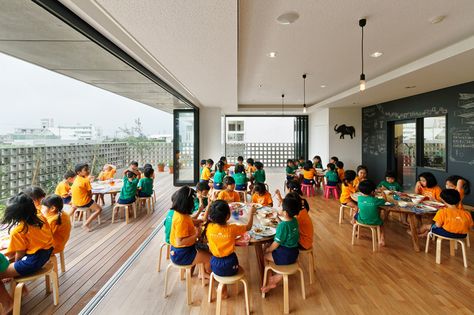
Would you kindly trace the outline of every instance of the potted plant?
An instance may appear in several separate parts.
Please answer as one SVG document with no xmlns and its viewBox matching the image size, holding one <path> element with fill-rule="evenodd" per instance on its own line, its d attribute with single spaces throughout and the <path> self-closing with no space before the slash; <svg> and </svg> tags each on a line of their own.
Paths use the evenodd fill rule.
<svg viewBox="0 0 474 315">
<path fill-rule="evenodd" d="M 165 164 L 164 162 L 159 162 L 157 166 L 158 170 L 158 172 L 164 172 Z"/>
<path fill-rule="evenodd" d="M 174 171 L 173 162 L 171 159 L 168 163 L 169 171 L 169 172 L 171 175 Z"/>
</svg>

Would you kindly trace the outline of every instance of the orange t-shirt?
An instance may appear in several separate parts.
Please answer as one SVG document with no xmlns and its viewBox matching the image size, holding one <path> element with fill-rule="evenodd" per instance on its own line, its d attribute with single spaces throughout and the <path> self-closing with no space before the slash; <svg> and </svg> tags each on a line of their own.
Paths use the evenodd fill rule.
<svg viewBox="0 0 474 315">
<path fill-rule="evenodd" d="M 91 202 L 92 198 L 92 189 L 90 181 L 87 177 L 76 176 L 73 184 L 71 188 L 72 204 L 78 207 L 83 206 Z"/>
<path fill-rule="evenodd" d="M 443 229 L 449 232 L 459 234 L 468 234 L 469 230 L 473 225 L 472 215 L 467 211 L 456 208 L 444 208 L 439 210 L 438 210 L 433 220 L 441 225 Z"/>
<path fill-rule="evenodd" d="M 340 202 L 344 204 L 350 201 L 352 201 L 351 196 L 351 194 L 356 192 L 356 189 L 354 185 L 352 184 L 347 185 L 347 186 L 344 184 L 342 184 L 342 189 L 340 198 Z"/>
<path fill-rule="evenodd" d="M 70 216 L 66 213 L 62 212 L 61 219 L 61 224 L 59 225 L 57 221 L 58 219 L 58 214 L 48 215 L 47 214 L 46 218 L 51 229 L 53 235 L 53 239 L 54 249 L 53 253 L 58 253 L 64 250 L 65 246 L 68 241 L 70 236 L 71 228 Z"/>
<path fill-rule="evenodd" d="M 312 168 L 308 170 L 303 170 L 303 175 L 304 179 L 310 180 L 314 178 L 316 174 L 316 173 L 315 169 Z"/>
<path fill-rule="evenodd" d="M 337 170 L 338 176 L 341 181 L 344 179 L 344 169 L 341 168 L 341 169 L 338 168 Z"/>
<path fill-rule="evenodd" d="M 185 238 L 195 234 L 195 228 L 192 220 L 189 215 L 185 215 L 175 211 L 173 216 L 171 229 L 170 236 L 170 243 L 173 247 L 180 248 L 187 247 L 191 245 L 184 245 L 178 246 L 176 242 L 176 238 Z"/>
<path fill-rule="evenodd" d="M 116 169 L 113 169 L 109 171 L 103 171 L 99 174 L 98 179 L 102 181 L 108 180 L 114 178 L 115 172 L 116 174 Z"/>
<path fill-rule="evenodd" d="M 214 223 L 209 223 L 207 227 L 206 234 L 209 246 L 209 249 L 213 256 L 218 257 L 224 257 L 228 256 L 234 252 L 235 248 L 235 238 L 239 235 L 246 233 L 246 226 L 233 224 L 222 225 Z"/>
<path fill-rule="evenodd" d="M 247 168 L 247 173 L 251 173 L 252 174 L 256 171 L 256 167 L 254 166 L 250 166 L 250 164 Z"/>
<path fill-rule="evenodd" d="M 55 194 L 60 196 L 63 198 L 65 198 L 69 196 L 69 193 L 71 189 L 71 187 L 67 181 L 68 180 L 63 180 L 57 185 L 55 190 Z"/>
<path fill-rule="evenodd" d="M 234 191 L 222 190 L 218 195 L 217 199 L 220 200 L 224 200 L 229 203 L 234 202 L 241 202 L 239 193 Z"/>
<path fill-rule="evenodd" d="M 436 186 L 431 188 L 425 187 L 421 187 L 421 195 L 426 196 L 424 197 L 429 197 L 430 199 L 434 199 L 438 201 L 441 201 L 440 195 L 442 190 L 441 189 L 439 186 Z"/>
<path fill-rule="evenodd" d="M 269 206 L 274 203 L 273 202 L 271 195 L 268 191 L 262 196 L 261 197 L 258 193 L 254 193 L 252 196 L 252 203 L 257 203 L 262 205 L 263 206 Z"/>
<path fill-rule="evenodd" d="M 10 242 L 7 251 L 7 255 L 13 254 L 18 251 L 25 251 L 27 255 L 35 254 L 39 250 L 43 249 L 45 250 L 49 249 L 53 247 L 53 236 L 51 231 L 49 225 L 43 217 L 39 217 L 45 222 L 41 227 L 29 225 L 26 228 L 24 222 L 21 222 L 15 227 L 10 231 Z"/>
<path fill-rule="evenodd" d="M 306 249 L 310 249 L 313 245 L 313 237 L 314 231 L 313 224 L 310 217 L 308 212 L 306 209 L 302 209 L 296 217 L 297 221 L 298 221 L 299 233 L 300 237 L 299 239 L 299 243 L 302 247 Z"/>
</svg>

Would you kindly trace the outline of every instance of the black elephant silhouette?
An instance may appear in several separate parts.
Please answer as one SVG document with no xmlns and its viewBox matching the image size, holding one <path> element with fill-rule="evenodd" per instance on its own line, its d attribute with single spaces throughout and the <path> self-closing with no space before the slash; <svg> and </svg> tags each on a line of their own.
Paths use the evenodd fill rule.
<svg viewBox="0 0 474 315">
<path fill-rule="evenodd" d="M 337 123 L 334 128 L 334 130 L 336 133 L 336 134 L 340 133 L 340 139 L 344 139 L 345 134 L 346 135 L 350 135 L 350 136 L 352 140 L 354 136 L 355 138 L 355 128 L 352 126 L 347 126 L 344 124 L 338 126 Z"/>
</svg>

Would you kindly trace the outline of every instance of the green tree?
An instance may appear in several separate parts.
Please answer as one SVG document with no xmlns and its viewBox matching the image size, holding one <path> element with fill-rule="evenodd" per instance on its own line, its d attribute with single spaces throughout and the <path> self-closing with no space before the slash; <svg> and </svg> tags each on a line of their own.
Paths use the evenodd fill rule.
<svg viewBox="0 0 474 315">
<path fill-rule="evenodd" d="M 144 157 L 146 152 L 151 149 L 152 145 L 151 141 L 147 138 L 143 131 L 143 127 L 140 118 L 134 119 L 134 125 L 130 128 L 126 126 L 122 127 L 119 127 L 119 132 L 125 135 L 124 141 L 133 149 L 138 152 L 139 163 L 144 163 Z"/>
</svg>

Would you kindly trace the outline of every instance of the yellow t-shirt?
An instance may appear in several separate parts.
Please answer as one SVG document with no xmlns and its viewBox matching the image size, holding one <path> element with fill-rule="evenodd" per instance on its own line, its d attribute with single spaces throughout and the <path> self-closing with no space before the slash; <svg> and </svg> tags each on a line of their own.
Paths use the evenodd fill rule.
<svg viewBox="0 0 474 315">
<path fill-rule="evenodd" d="M 189 215 L 185 215 L 175 211 L 173 216 L 171 229 L 170 236 L 170 243 L 173 247 L 180 248 L 191 246 L 192 244 L 178 246 L 176 242 L 176 238 L 185 238 L 195 234 L 195 228 L 192 220 Z"/>
<path fill-rule="evenodd" d="M 310 217 L 308 212 L 306 209 L 302 209 L 296 217 L 297 221 L 298 221 L 299 233 L 300 238 L 299 239 L 299 243 L 302 247 L 306 249 L 310 249 L 313 245 L 313 237 L 314 231 L 313 224 Z"/>
<path fill-rule="evenodd" d="M 354 179 L 353 184 L 354 188 L 355 186 L 356 192 L 358 189 L 358 187 L 361 181 L 363 181 L 367 180 L 367 178 L 361 179 L 358 176 Z"/>
<path fill-rule="evenodd" d="M 60 196 L 63 198 L 65 198 L 69 196 L 69 193 L 71 189 L 71 187 L 67 181 L 66 180 L 62 180 L 57 186 L 55 190 L 55 194 Z"/>
<path fill-rule="evenodd" d="M 264 206 L 268 206 L 271 204 L 273 204 L 273 201 L 271 197 L 271 195 L 268 191 L 262 196 L 261 197 L 258 193 L 254 193 L 252 196 L 252 203 L 256 203 L 260 204 Z"/>
<path fill-rule="evenodd" d="M 207 166 L 203 168 L 201 175 L 201 180 L 206 180 L 206 181 L 210 180 L 211 176 L 211 172 L 209 168 L 209 166 L 208 168 Z"/>
<path fill-rule="evenodd" d="M 310 180 L 313 179 L 316 174 L 316 171 L 314 169 L 310 169 L 308 170 L 303 170 L 303 175 L 304 179 Z"/>
<path fill-rule="evenodd" d="M 421 187 L 421 192 L 420 194 L 431 199 L 434 199 L 438 201 L 441 201 L 440 195 L 442 190 L 441 189 L 439 186 L 436 186 L 431 188 L 425 187 Z"/>
<path fill-rule="evenodd" d="M 13 254 L 18 251 L 25 251 L 27 255 L 35 254 L 39 250 L 43 249 L 47 250 L 53 247 L 53 238 L 52 233 L 49 226 L 47 222 L 40 228 L 37 226 L 30 226 L 32 225 L 25 226 L 24 222 L 21 222 L 15 227 L 10 231 L 10 242 L 7 251 L 7 255 Z"/>
<path fill-rule="evenodd" d="M 210 251 L 214 257 L 224 257 L 228 256 L 234 252 L 235 248 L 235 238 L 239 235 L 246 233 L 246 226 L 233 224 L 221 225 L 214 223 L 210 223 L 207 227 L 206 234 L 209 246 Z"/>
<path fill-rule="evenodd" d="M 340 198 L 340 202 L 344 204 L 350 201 L 352 201 L 351 196 L 351 194 L 356 192 L 356 189 L 353 184 L 350 184 L 346 186 L 345 184 L 342 184 L 342 189 Z"/>
<path fill-rule="evenodd" d="M 254 166 L 250 166 L 250 164 L 247 168 L 247 173 L 251 173 L 252 174 L 256 171 L 256 167 Z"/>
<path fill-rule="evenodd" d="M 442 209 L 438 210 L 433 220 L 441 225 L 443 229 L 449 232 L 459 234 L 468 234 L 469 230 L 473 225 L 472 215 L 467 211 L 456 208 L 457 209 L 447 208 Z"/>
<path fill-rule="evenodd" d="M 71 188 L 72 196 L 72 204 L 79 207 L 88 204 L 92 199 L 92 189 L 91 184 L 89 178 L 78 176 L 76 176 L 76 177 L 73 184 Z"/>
<path fill-rule="evenodd" d="M 234 202 L 240 202 L 240 196 L 238 192 L 232 191 L 222 190 L 218 195 L 217 199 L 220 200 L 224 200 L 229 203 Z"/>
<path fill-rule="evenodd" d="M 98 179 L 102 181 L 108 180 L 114 178 L 116 171 L 116 169 L 113 169 L 109 171 L 103 171 L 99 174 Z"/>
<path fill-rule="evenodd" d="M 60 226 L 57 221 L 58 219 L 58 214 L 48 215 L 47 214 L 46 218 L 50 227 L 53 237 L 53 243 L 54 249 L 53 253 L 58 253 L 64 250 L 65 246 L 68 241 L 70 236 L 71 228 L 70 216 L 66 213 L 62 211 L 61 220 Z"/>
<path fill-rule="evenodd" d="M 338 169 L 340 168 L 337 169 L 338 176 L 341 181 L 344 179 L 344 169 L 342 168 Z"/>
</svg>

